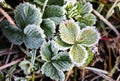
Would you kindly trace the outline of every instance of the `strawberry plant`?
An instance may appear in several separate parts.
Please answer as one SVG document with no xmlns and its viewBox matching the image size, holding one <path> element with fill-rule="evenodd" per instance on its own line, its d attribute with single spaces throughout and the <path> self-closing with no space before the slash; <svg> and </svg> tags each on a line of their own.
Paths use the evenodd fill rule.
<svg viewBox="0 0 120 81">
<path fill-rule="evenodd" d="M 40 74 L 44 74 L 48 77 L 57 81 L 64 81 L 65 79 L 64 71 L 67 71 L 75 66 L 80 67 L 82 67 L 88 64 L 92 59 L 93 55 L 90 49 L 97 44 L 100 38 L 100 34 L 99 33 L 94 25 L 96 21 L 96 17 L 91 13 L 93 9 L 91 3 L 83 0 L 79 1 L 74 0 L 74 2 L 71 1 L 73 0 L 34 0 L 35 4 L 27 2 L 19 4 L 14 11 L 14 17 L 16 25 L 11 24 L 9 21 L 5 20 L 0 23 L 1 28 L 4 35 L 10 42 L 16 45 L 17 45 L 27 54 L 23 61 L 20 62 L 19 66 L 23 71 L 23 72 L 26 76 L 29 75 L 33 74 L 33 77 L 36 71 L 40 72 L 38 73 Z M 16 78 L 19 79 L 15 81 L 24 79 L 24 81 L 26 81 L 26 78 Z M 31 80 L 34 81 L 34 76 Z M 25 48 L 29 49 L 27 50 L 23 49 Z M 39 53 L 37 52 L 40 51 Z"/>
</svg>

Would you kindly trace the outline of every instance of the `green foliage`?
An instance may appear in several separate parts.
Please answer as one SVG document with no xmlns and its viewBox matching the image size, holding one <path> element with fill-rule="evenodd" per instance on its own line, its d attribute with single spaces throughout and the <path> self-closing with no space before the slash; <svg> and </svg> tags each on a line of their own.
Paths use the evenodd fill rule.
<svg viewBox="0 0 120 81">
<path fill-rule="evenodd" d="M 50 41 L 48 43 L 46 42 L 43 43 L 41 50 L 41 56 L 44 61 L 46 61 L 41 68 L 42 73 L 51 78 L 56 80 L 57 81 L 64 81 L 65 77 L 63 71 L 65 71 L 71 68 L 72 64 L 71 59 L 70 60 L 69 56 L 67 52 L 62 52 L 58 53 L 55 49 L 56 49 L 55 46 L 53 46 L 54 43 Z"/>
<path fill-rule="evenodd" d="M 23 30 L 27 25 L 31 24 L 40 25 L 41 21 L 42 21 L 41 16 L 42 18 L 42 15 L 39 8 L 36 8 L 36 6 L 28 3 L 24 3 L 19 5 L 18 5 L 15 10 L 14 13 L 15 13 L 14 17 L 16 21 L 18 27 Z"/>
<path fill-rule="evenodd" d="M 65 9 L 63 7 L 56 5 L 50 5 L 52 6 L 48 6 L 45 10 L 44 15 L 43 13 L 43 18 L 49 18 L 55 22 L 57 24 L 58 24 L 65 18 L 63 17 L 65 14 Z"/>
<path fill-rule="evenodd" d="M 96 17 L 91 13 L 93 9 L 91 3 L 83 0 L 78 1 L 76 0 L 48 0 L 48 2 L 44 0 L 35 0 L 33 1 L 40 5 L 36 6 L 27 2 L 28 3 L 22 3 L 15 8 L 14 15 L 16 26 L 12 24 L 5 20 L 5 21 L 0 22 L 0 25 L 3 33 L 8 40 L 14 44 L 19 45 L 23 44 L 27 47 L 25 48 L 30 48 L 30 49 L 26 51 L 21 46 L 21 48 L 27 55 L 28 56 L 24 58 L 24 60 L 20 62 L 19 66 L 23 71 L 25 75 L 29 75 L 33 73 L 33 79 L 35 71 L 39 70 L 38 72 L 40 71 L 48 77 L 57 81 L 64 81 L 65 79 L 64 71 L 66 71 L 70 69 L 74 65 L 75 65 L 79 67 L 88 65 L 93 58 L 93 55 L 90 49 L 91 47 L 96 45 L 100 39 L 100 35 L 96 28 L 92 26 L 94 25 L 96 21 Z M 16 77 L 16 81 L 19 80 L 28 80 L 26 79 L 21 77 L 21 78 Z M 37 56 L 37 49 L 41 50 L 40 51 L 40 55 Z M 43 8 L 42 11 L 39 9 Z M 30 52 L 28 51 L 31 50 Z"/>
<path fill-rule="evenodd" d="M 55 25 L 54 21 L 53 21 L 50 19 L 44 19 L 42 23 L 41 22 L 41 27 L 44 31 L 45 34 L 47 38 L 50 38 L 54 35 L 56 26 Z"/>
<path fill-rule="evenodd" d="M 25 3 L 21 4 L 16 8 L 15 13 L 15 20 L 16 18 L 17 27 L 11 24 L 7 21 L 0 22 L 2 23 L 0 24 L 2 27 L 3 34 L 7 37 L 9 41 L 17 45 L 21 45 L 24 41 L 24 43 L 27 48 L 34 49 L 32 48 L 38 49 L 41 45 L 44 40 L 45 37 L 44 32 L 38 25 L 39 25 L 42 19 L 41 18 L 41 14 L 39 9 L 32 5 L 28 3 Z"/>
<path fill-rule="evenodd" d="M 95 24 L 96 18 L 92 13 L 91 15 L 91 13 L 93 9 L 92 4 L 88 2 L 78 1 L 80 2 L 77 2 L 73 5 L 68 5 L 67 10 L 67 17 L 70 18 L 75 18 L 78 22 L 83 23 L 87 26 L 91 26 Z"/>
<path fill-rule="evenodd" d="M 58 36 L 60 35 L 56 36 L 55 41 L 57 45 L 59 48 L 59 49 L 63 49 L 64 50 L 69 48 L 73 45 L 69 44 L 68 44 L 61 40 L 60 36 Z"/>
<path fill-rule="evenodd" d="M 49 0 L 47 4 L 48 5 L 56 5 L 63 6 L 66 2 L 66 0 Z M 43 5 L 45 1 L 46 0 L 35 0 L 33 1 L 40 5 Z"/>
<path fill-rule="evenodd" d="M 0 70 L 0 81 L 2 81 L 3 77 L 3 74 Z"/>
<path fill-rule="evenodd" d="M 86 14 L 81 18 L 76 19 L 81 23 L 83 23 L 87 26 L 91 26 L 95 24 L 96 20 L 96 17 L 92 14 Z"/>
<path fill-rule="evenodd" d="M 79 36 L 80 29 L 75 23 L 73 20 L 69 20 L 67 21 L 66 21 L 60 24 L 60 36 L 63 41 L 69 44 L 74 44 L 76 41 L 78 34 Z"/>
<path fill-rule="evenodd" d="M 96 27 L 87 27 L 83 29 L 82 29 L 80 37 L 78 38 L 78 42 L 83 45 L 88 46 L 93 46 L 98 43 L 99 39 L 100 39 L 100 35 L 95 28 Z"/>
<path fill-rule="evenodd" d="M 24 29 L 24 34 L 25 34 L 23 39 L 26 46 L 26 47 L 31 48 L 31 49 L 36 48 L 36 49 L 39 48 L 44 40 L 45 37 L 44 32 L 39 26 L 33 25 L 29 25 L 25 27 L 27 28 Z"/>
<path fill-rule="evenodd" d="M 2 21 L 0 24 L 0 25 L 2 28 L 3 34 L 7 37 L 9 41 L 15 44 L 20 45 L 23 43 L 23 35 L 22 30 L 11 24 L 7 21 Z"/>
<path fill-rule="evenodd" d="M 75 65 L 80 66 L 84 64 L 85 63 L 88 56 L 88 53 L 86 49 L 82 46 L 78 44 L 74 45 L 73 45 L 70 50 L 70 56 L 73 61 Z"/>
<path fill-rule="evenodd" d="M 61 23 L 60 26 L 60 36 L 61 40 L 59 41 L 64 41 L 61 43 L 57 42 L 61 45 L 65 45 L 64 44 L 63 42 L 68 43 L 66 44 L 70 44 L 74 45 L 70 48 L 70 56 L 74 64 L 78 66 L 78 67 L 84 64 L 84 62 L 85 64 L 88 57 L 89 54 L 88 53 L 85 47 L 86 46 L 88 47 L 93 46 L 97 44 L 99 39 L 100 39 L 100 35 L 96 29 L 94 28 L 96 27 L 90 27 L 88 26 L 81 29 L 83 30 L 80 30 L 80 27 L 76 25 L 76 23 L 72 20 L 68 20 L 66 21 Z"/>
</svg>

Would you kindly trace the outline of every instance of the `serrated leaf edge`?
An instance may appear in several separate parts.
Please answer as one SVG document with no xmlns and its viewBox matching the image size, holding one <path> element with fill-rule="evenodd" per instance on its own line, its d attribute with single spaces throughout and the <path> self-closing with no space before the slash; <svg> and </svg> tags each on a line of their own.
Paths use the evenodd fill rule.
<svg viewBox="0 0 120 81">
<path fill-rule="evenodd" d="M 85 52 L 85 59 L 84 57 L 83 62 L 79 63 L 76 63 L 73 59 L 73 58 L 70 53 L 72 51 L 70 50 L 69 52 L 70 58 L 75 66 L 79 67 L 86 63 L 86 61 L 88 57 L 88 52 L 87 51 L 82 45 L 78 44 Z M 71 48 L 72 50 L 72 47 Z"/>
<path fill-rule="evenodd" d="M 92 31 L 97 33 L 97 39 L 95 43 L 89 45 L 81 43 L 83 44 L 80 44 L 88 47 L 94 46 L 98 43 L 101 38 L 100 34 L 96 28 L 94 27 L 96 26 L 86 26 L 86 28 L 84 28 L 81 30 L 81 34 L 84 30 L 88 30 L 88 29 L 92 30 Z"/>
</svg>

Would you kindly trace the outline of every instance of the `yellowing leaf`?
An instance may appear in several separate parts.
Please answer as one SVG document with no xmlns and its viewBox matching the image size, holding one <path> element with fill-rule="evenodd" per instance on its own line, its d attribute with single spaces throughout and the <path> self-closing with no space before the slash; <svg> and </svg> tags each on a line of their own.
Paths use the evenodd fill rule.
<svg viewBox="0 0 120 81">
<path fill-rule="evenodd" d="M 69 54 L 70 52 L 70 57 L 75 65 L 79 67 L 80 66 L 81 66 L 86 62 L 88 55 L 88 53 L 84 47 L 78 44 L 74 45 L 71 47 Z"/>
<path fill-rule="evenodd" d="M 78 35 L 80 31 L 80 29 L 79 28 L 73 20 L 68 20 L 66 21 L 61 23 L 60 26 L 60 38 L 65 42 L 69 44 L 74 44 L 76 41 Z"/>
<path fill-rule="evenodd" d="M 83 45 L 88 46 L 92 46 L 98 43 L 98 42 L 100 38 L 100 34 L 99 33 L 95 28 L 96 27 L 88 27 L 84 28 L 81 32 L 81 35 L 79 39 L 78 38 L 78 42 L 82 44 Z"/>
</svg>

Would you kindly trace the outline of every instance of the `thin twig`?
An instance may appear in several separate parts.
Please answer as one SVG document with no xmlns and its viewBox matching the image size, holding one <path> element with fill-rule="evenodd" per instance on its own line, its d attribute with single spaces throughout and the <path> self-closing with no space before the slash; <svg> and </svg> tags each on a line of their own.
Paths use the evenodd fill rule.
<svg viewBox="0 0 120 81">
<path fill-rule="evenodd" d="M 114 80 L 108 76 L 100 72 L 95 71 L 88 69 L 91 71 L 105 79 L 109 81 L 116 81 Z"/>
<path fill-rule="evenodd" d="M 100 19 L 106 24 L 115 32 L 118 37 L 120 37 L 120 34 L 114 26 L 106 19 L 100 14 L 95 10 L 93 10 L 93 12 L 98 18 L 99 16 L 99 20 Z"/>
<path fill-rule="evenodd" d="M 65 80 L 66 81 L 68 81 L 69 76 L 72 74 L 72 68 L 68 71 L 67 76 Z"/>
<path fill-rule="evenodd" d="M 6 17 L 9 22 L 15 26 L 16 26 L 13 20 L 7 13 L 8 12 L 6 12 L 1 8 L 0 7 L 0 11 L 3 15 L 4 16 Z"/>
<path fill-rule="evenodd" d="M 8 63 L 10 58 L 10 54 L 8 52 L 8 56 L 7 56 L 5 64 L 7 64 Z M 9 51 L 12 50 L 13 46 L 13 44 L 11 44 Z"/>
<path fill-rule="evenodd" d="M 11 56 L 11 54 L 20 53 L 20 51 L 18 50 L 11 50 L 5 49 L 7 50 L 1 50 L 0 53 L 0 57 L 2 55 L 6 55 L 10 54 Z"/>
<path fill-rule="evenodd" d="M 18 63 L 19 62 L 25 58 L 22 58 L 24 57 L 20 58 L 11 62 L 11 63 L 6 64 L 0 67 L 0 70 L 2 70 L 13 65 Z"/>
</svg>

